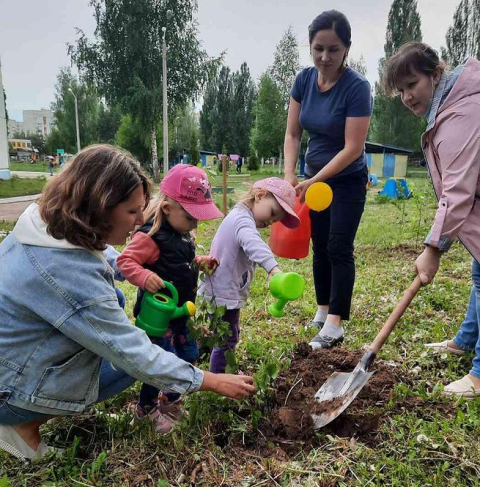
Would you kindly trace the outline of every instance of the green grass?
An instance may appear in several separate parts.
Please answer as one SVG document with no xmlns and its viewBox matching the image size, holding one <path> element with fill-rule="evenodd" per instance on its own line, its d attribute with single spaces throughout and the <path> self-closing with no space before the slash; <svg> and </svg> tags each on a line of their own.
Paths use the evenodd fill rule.
<svg viewBox="0 0 480 487">
<path fill-rule="evenodd" d="M 9 222 L 2 220 L 0 220 L 0 241 L 1 243 L 4 239 L 13 228 L 14 227 L 14 223 L 13 222 Z M 1 487 L 1 482 L 0 485 Z"/>
<path fill-rule="evenodd" d="M 47 181 L 46 178 L 21 178 L 14 176 L 9 180 L 0 180 L 0 198 L 6 198 L 26 195 L 39 194 L 42 190 Z"/>
<path fill-rule="evenodd" d="M 446 407 L 449 403 L 438 394 L 442 386 L 463 376 L 469 370 L 471 357 L 434 356 L 426 352 L 423 343 L 453 337 L 463 319 L 471 284 L 469 255 L 457 242 L 445 256 L 434 284 L 421 290 L 380 353 L 381 358 L 391 361 L 411 380 L 396 385 L 396 397 L 419 395 L 427 399 L 426 406 L 410 409 L 389 417 L 381 426 L 379 444 L 369 445 L 329 436 L 319 431 L 320 447 L 304 452 L 299 444 L 296 453 L 288 457 L 273 453 L 279 448 L 272 444 L 271 456 L 263 457 L 256 450 L 244 448 L 256 417 L 267 412 L 257 408 L 263 396 L 248 402 L 236 402 L 205 393 L 188 396 L 187 405 L 190 414 L 170 436 L 155 439 L 146 426 L 132 427 L 127 405 L 138 394 L 138 385 L 105 404 L 94 407 L 88 414 L 42 427 L 46 440 L 69 448 L 63 458 L 46 459 L 33 466 L 23 466 L 0 453 L 0 479 L 6 474 L 11 485 L 86 486 L 187 486 L 196 470 L 195 485 L 257 486 L 467 486 L 480 485 L 480 400 Z M 409 180 L 416 198 L 393 204 L 378 198 L 371 189 L 356 242 L 357 273 L 351 319 L 346 325 L 345 348 L 356 350 L 372 340 L 414 277 L 413 263 L 431 223 L 436 206 L 428 180 Z M 256 373 L 268 359 L 288 366 L 288 356 L 295 344 L 309 339 L 313 335 L 302 326 L 312 318 L 316 308 L 310 256 L 302 261 L 279 260 L 282 270 L 299 272 L 306 278 L 308 291 L 301 301 L 290 303 L 284 319 L 272 319 L 265 308 L 272 300 L 267 291 L 265 271 L 257 269 L 250 298 L 241 315 L 241 340 L 238 350 L 240 369 L 247 373 Z M 198 233 L 199 253 L 207 252 L 219 221 L 200 223 Z M 127 314 L 131 315 L 136 293 L 135 287 L 121 282 L 120 287 L 127 295 Z"/>
<path fill-rule="evenodd" d="M 16 162 L 10 161 L 10 170 L 15 171 L 39 172 L 49 173 L 49 162 L 41 160 L 34 164 L 30 164 L 28 161 L 22 162 Z M 59 169 L 58 165 L 54 167 L 54 172 L 57 172 Z"/>
</svg>

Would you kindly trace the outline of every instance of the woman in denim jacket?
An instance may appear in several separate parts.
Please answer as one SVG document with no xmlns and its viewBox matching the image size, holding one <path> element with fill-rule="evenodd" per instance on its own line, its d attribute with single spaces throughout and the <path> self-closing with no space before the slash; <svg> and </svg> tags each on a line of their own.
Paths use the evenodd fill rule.
<svg viewBox="0 0 480 487">
<path fill-rule="evenodd" d="M 400 94 L 403 104 L 417 116 L 426 118 L 427 126 L 422 138 L 422 146 L 438 201 L 438 207 L 432 227 L 424 243 L 426 247 L 415 263 L 416 270 L 424 285 L 430 283 L 438 271 L 441 257 L 458 237 L 474 259 L 472 267 L 473 286 L 465 320 L 454 339 L 426 345 L 437 351 L 462 355 L 467 350 L 475 352 L 472 368 L 469 374 L 445 387 L 444 394 L 470 399 L 480 395 L 480 337 L 479 333 L 480 293 L 480 209 L 478 202 L 480 187 L 480 63 L 477 59 L 468 59 L 465 64 L 456 68 L 451 72 L 447 71 L 434 50 L 426 44 L 413 42 L 401 47 L 387 62 L 385 81 L 387 92 Z"/>
<path fill-rule="evenodd" d="M 0 447 L 21 459 L 37 459 L 51 449 L 40 440 L 39 426 L 52 417 L 79 414 L 93 404 L 110 398 L 131 385 L 136 380 L 181 394 L 204 390 L 210 390 L 235 399 L 247 396 L 255 390 L 250 377 L 205 372 L 152 344 L 144 332 L 132 325 L 118 302 L 114 287 L 114 274 L 103 253 L 107 245 L 123 245 L 136 226 L 144 223 L 143 212 L 150 197 L 149 184 L 138 163 L 127 153 L 108 145 L 96 145 L 81 151 L 64 171 L 48 183 L 39 201 L 31 205 L 20 217 L 13 231 L 0 245 Z"/>
</svg>

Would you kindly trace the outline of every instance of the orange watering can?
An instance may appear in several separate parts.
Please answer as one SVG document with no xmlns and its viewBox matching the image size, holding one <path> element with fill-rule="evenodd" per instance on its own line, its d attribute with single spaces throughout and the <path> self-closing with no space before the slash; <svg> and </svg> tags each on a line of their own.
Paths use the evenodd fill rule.
<svg viewBox="0 0 480 487">
<path fill-rule="evenodd" d="M 329 185 L 322 182 L 311 184 L 305 195 L 305 203 L 301 203 L 297 196 L 293 209 L 300 219 L 300 226 L 295 229 L 290 229 L 286 227 L 280 222 L 274 223 L 271 228 L 269 244 L 272 251 L 276 256 L 292 259 L 300 259 L 306 257 L 309 252 L 310 237 L 311 233 L 309 211 L 310 209 L 314 211 L 323 211 L 331 204 L 333 197 L 333 192 Z"/>
</svg>

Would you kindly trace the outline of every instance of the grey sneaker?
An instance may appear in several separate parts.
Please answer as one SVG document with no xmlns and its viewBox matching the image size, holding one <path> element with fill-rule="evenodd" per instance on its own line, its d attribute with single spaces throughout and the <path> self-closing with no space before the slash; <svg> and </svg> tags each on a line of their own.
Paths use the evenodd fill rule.
<svg viewBox="0 0 480 487">
<path fill-rule="evenodd" d="M 316 329 L 314 330 L 320 331 L 324 325 L 324 322 L 317 320 L 312 320 L 306 325 L 305 326 L 305 330 L 312 329 Z"/>
<path fill-rule="evenodd" d="M 328 336 L 321 336 L 318 333 L 311 341 L 309 344 L 314 350 L 319 349 L 329 349 L 340 344 L 344 341 L 344 336 L 336 338 Z"/>
</svg>

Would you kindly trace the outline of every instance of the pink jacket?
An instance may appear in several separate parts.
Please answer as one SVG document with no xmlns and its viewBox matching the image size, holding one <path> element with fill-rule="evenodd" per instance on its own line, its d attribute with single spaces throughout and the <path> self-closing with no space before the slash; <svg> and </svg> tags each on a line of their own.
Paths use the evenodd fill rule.
<svg viewBox="0 0 480 487">
<path fill-rule="evenodd" d="M 480 62 L 475 59 L 469 59 L 452 89 L 436 113 L 434 125 L 423 134 L 422 144 L 439 204 L 433 225 L 425 243 L 446 251 L 457 236 L 476 260 L 480 262 L 480 91 Z"/>
</svg>

